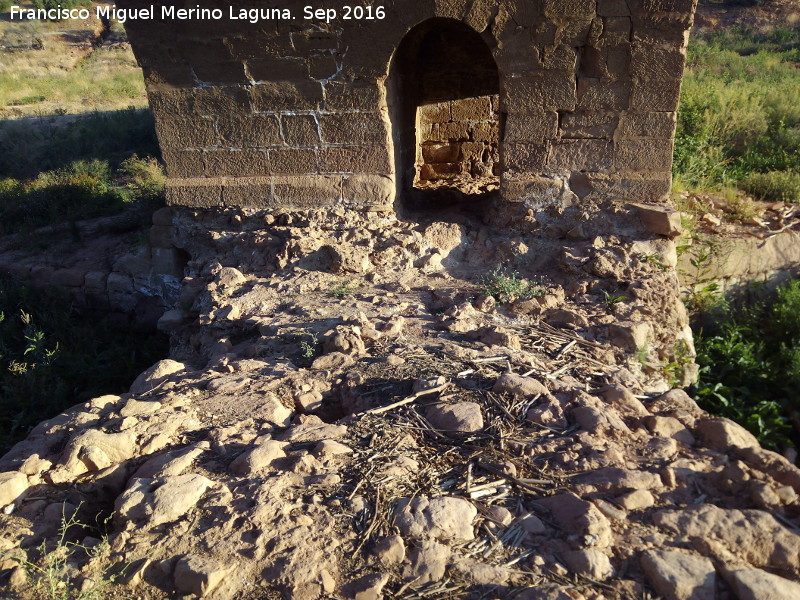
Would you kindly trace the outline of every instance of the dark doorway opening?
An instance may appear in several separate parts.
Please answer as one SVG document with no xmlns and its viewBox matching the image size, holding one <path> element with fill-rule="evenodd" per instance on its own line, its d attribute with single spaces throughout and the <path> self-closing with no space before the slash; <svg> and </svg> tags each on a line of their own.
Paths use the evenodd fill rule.
<svg viewBox="0 0 800 600">
<path fill-rule="evenodd" d="M 499 189 L 501 130 L 504 121 L 499 110 L 499 72 L 488 45 L 478 33 L 460 21 L 436 18 L 424 22 L 414 28 L 404 37 L 393 58 L 388 84 L 388 92 L 392 123 L 397 181 L 397 208 L 402 211 L 434 210 L 457 204 L 482 202 Z"/>
</svg>

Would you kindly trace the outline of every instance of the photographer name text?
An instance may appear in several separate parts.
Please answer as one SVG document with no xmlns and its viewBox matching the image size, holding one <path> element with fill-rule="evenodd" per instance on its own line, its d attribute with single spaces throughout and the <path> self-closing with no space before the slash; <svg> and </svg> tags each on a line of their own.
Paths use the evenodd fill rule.
<svg viewBox="0 0 800 600">
<path fill-rule="evenodd" d="M 246 21 L 253 24 L 265 21 L 274 21 L 294 20 L 299 17 L 289 8 L 239 8 L 230 6 L 225 10 L 218 8 L 203 8 L 198 5 L 194 8 L 178 8 L 174 6 L 154 6 L 126 9 L 111 5 L 96 6 L 92 9 L 86 8 L 64 8 L 60 6 L 48 9 L 27 8 L 14 5 L 10 7 L 11 20 L 57 20 L 76 19 L 85 20 L 91 18 L 93 11 L 97 19 L 108 20 L 115 20 L 121 23 L 132 20 L 190 21 L 194 20 L 207 21 L 224 19 Z M 329 23 L 338 20 L 381 20 L 385 18 L 385 7 L 363 6 L 356 5 L 333 8 L 316 8 L 312 6 L 305 6 L 299 16 L 303 20 Z"/>
</svg>

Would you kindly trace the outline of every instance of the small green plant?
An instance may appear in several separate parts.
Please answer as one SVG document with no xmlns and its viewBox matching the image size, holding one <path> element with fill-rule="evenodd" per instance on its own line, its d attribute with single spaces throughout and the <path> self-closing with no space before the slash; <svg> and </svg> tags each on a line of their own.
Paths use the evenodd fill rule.
<svg viewBox="0 0 800 600">
<path fill-rule="evenodd" d="M 689 294 L 684 299 L 684 303 L 687 309 L 691 313 L 707 313 L 723 311 L 727 309 L 728 305 L 727 301 L 721 291 L 719 285 L 715 282 L 711 282 L 691 287 Z"/>
<path fill-rule="evenodd" d="M 800 202 L 800 173 L 786 170 L 787 171 L 772 171 L 765 173 L 753 173 L 743 180 L 742 185 L 743 189 L 762 200 L 796 203 Z"/>
<path fill-rule="evenodd" d="M 360 283 L 351 278 L 346 278 L 338 281 L 331 287 L 328 293 L 329 296 L 339 299 L 343 299 L 355 293 L 360 287 Z"/>
<path fill-rule="evenodd" d="M 629 299 L 625 296 L 611 294 L 603 289 L 603 299 L 602 301 L 605 306 L 606 310 L 609 314 L 614 314 L 616 311 L 617 305 Z"/>
<path fill-rule="evenodd" d="M 685 378 L 685 373 L 686 367 L 692 363 L 694 359 L 685 340 L 680 339 L 675 342 L 673 349 L 673 358 L 663 366 L 663 371 L 664 375 L 672 388 L 682 386 Z"/>
<path fill-rule="evenodd" d="M 120 393 L 128 387 L 132 378 L 149 365 L 167 354 L 166 339 L 159 335 L 142 337 L 127 329 L 121 330 L 95 318 L 86 318 L 72 307 L 69 299 L 58 293 L 35 290 L 5 277 L 0 277 L 0 454 L 27 435 L 31 428 L 44 419 L 49 418 L 76 404 L 106 393 Z"/>
<path fill-rule="evenodd" d="M 546 291 L 541 280 L 534 282 L 521 278 L 518 273 L 504 266 L 497 266 L 492 272 L 482 277 L 479 282 L 482 291 L 486 296 L 491 296 L 500 303 L 505 303 L 520 299 L 539 297 L 546 295 Z"/>
<path fill-rule="evenodd" d="M 317 334 L 314 332 L 306 330 L 300 333 L 301 338 L 299 342 L 302 357 L 310 360 L 319 354 L 320 349 L 320 345 Z"/>
<path fill-rule="evenodd" d="M 0 552 L 0 555 L 17 562 L 25 571 L 33 590 L 46 600 L 97 600 L 102 597 L 106 597 L 110 586 L 124 573 L 124 569 L 112 573 L 110 563 L 102 564 L 109 554 L 109 543 L 106 535 L 102 535 L 97 544 L 90 546 L 84 544 L 73 542 L 68 539 L 72 530 L 87 528 L 77 520 L 77 509 L 71 516 L 63 515 L 54 545 L 45 539 L 37 549 L 39 558 L 34 560 L 9 552 Z M 95 568 L 91 570 L 87 580 L 82 581 L 79 587 L 71 578 L 69 560 L 77 552 L 88 558 L 90 562 L 95 562 Z"/>
<path fill-rule="evenodd" d="M 650 348 L 649 344 L 645 343 L 642 347 L 636 349 L 633 355 L 636 361 L 640 363 L 642 367 L 647 367 L 649 363 Z"/>
<path fill-rule="evenodd" d="M 662 272 L 667 270 L 667 268 L 657 254 L 652 253 L 648 254 L 641 254 L 638 259 L 643 263 L 644 263 L 657 269 Z"/>
</svg>

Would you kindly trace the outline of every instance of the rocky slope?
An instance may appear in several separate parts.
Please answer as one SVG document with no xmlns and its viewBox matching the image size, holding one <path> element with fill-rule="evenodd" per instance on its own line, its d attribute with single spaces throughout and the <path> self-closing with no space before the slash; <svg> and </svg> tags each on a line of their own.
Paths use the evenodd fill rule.
<svg viewBox="0 0 800 600">
<path fill-rule="evenodd" d="M 732 422 L 708 416 L 668 381 L 691 376 L 691 341 L 677 293 L 674 247 L 665 237 L 633 242 L 610 236 L 565 243 L 561 232 L 532 237 L 523 231 L 489 229 L 470 216 L 418 224 L 335 211 L 287 215 L 176 213 L 174 240 L 191 255 L 179 307 L 162 317 L 159 327 L 172 332 L 172 359 L 159 362 L 137 379 L 127 394 L 97 398 L 43 423 L 0 461 L 0 584 L 9 598 L 42 597 L 41 571 L 63 556 L 64 568 L 49 568 L 78 592 L 145 598 L 493 598 L 583 600 L 631 598 L 763 600 L 800 598 L 799 470 Z M 535 294 L 493 296 L 477 281 L 499 264 L 545 276 Z"/>
</svg>

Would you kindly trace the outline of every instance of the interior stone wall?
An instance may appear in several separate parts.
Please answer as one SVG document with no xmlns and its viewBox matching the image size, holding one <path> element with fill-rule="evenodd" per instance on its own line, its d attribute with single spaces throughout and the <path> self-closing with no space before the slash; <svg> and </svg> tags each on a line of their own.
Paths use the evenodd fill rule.
<svg viewBox="0 0 800 600">
<path fill-rule="evenodd" d="M 143 68 L 168 176 L 168 201 L 172 204 L 201 207 L 220 206 L 287 208 L 333 205 L 380 211 L 397 210 L 402 192 L 396 158 L 399 123 L 391 120 L 402 97 L 391 94 L 393 58 L 406 35 L 424 24 L 456 23 L 472 30 L 485 42 L 498 69 L 499 109 L 506 123 L 500 144 L 501 202 L 535 209 L 548 204 L 571 205 L 604 201 L 664 203 L 669 192 L 673 137 L 686 44 L 697 0 L 396 0 L 387 4 L 385 20 L 308 23 L 302 20 L 303 1 L 285 0 L 299 18 L 255 26 L 243 21 L 129 21 L 126 26 L 135 54 Z M 150 5 L 149 0 L 120 0 L 124 8 Z M 318 8 L 342 8 L 339 2 L 321 1 Z M 202 4 L 228 11 L 228 4 L 213 1 Z M 461 86 L 468 75 L 460 74 L 450 88 Z"/>
<path fill-rule="evenodd" d="M 499 96 L 480 96 L 472 98 L 467 98 L 423 105 L 417 109 L 418 169 L 417 179 L 421 181 L 449 180 L 459 176 L 474 177 L 500 175 L 499 144 Z"/>
</svg>

